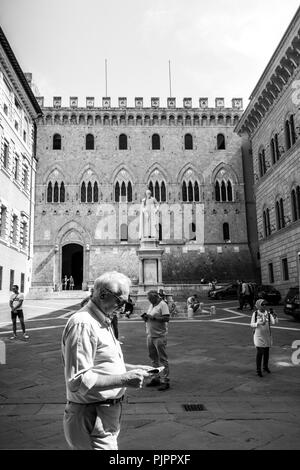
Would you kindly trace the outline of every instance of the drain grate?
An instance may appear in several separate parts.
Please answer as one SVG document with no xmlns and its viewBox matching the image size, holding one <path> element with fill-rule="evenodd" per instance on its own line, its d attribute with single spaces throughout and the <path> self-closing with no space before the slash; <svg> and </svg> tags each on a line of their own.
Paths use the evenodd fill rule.
<svg viewBox="0 0 300 470">
<path fill-rule="evenodd" d="M 205 406 L 202 404 L 184 404 L 183 407 L 185 411 L 201 411 L 206 410 Z"/>
</svg>

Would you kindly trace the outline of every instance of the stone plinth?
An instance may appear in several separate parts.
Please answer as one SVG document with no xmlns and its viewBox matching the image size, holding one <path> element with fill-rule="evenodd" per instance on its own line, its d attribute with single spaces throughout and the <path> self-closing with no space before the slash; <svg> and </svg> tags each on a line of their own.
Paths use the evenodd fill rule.
<svg viewBox="0 0 300 470">
<path fill-rule="evenodd" d="M 162 280 L 162 262 L 161 260 L 164 249 L 160 248 L 158 239 L 154 238 L 141 238 L 140 248 L 136 251 L 139 259 L 139 282 L 138 286 L 136 308 L 139 310 L 147 311 L 149 304 L 147 297 L 147 292 L 154 290 L 158 291 L 159 289 L 164 287 Z"/>
</svg>

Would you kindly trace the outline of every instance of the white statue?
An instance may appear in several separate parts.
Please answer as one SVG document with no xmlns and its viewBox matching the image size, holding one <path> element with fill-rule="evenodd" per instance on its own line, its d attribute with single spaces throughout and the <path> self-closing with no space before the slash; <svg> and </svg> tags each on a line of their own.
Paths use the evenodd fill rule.
<svg viewBox="0 0 300 470">
<path fill-rule="evenodd" d="M 151 238 L 158 239 L 158 217 L 159 205 L 155 197 L 152 197 L 151 192 L 148 188 L 146 191 L 146 197 L 142 199 L 141 206 L 140 214 L 139 237 L 140 239 L 145 238 Z"/>
</svg>

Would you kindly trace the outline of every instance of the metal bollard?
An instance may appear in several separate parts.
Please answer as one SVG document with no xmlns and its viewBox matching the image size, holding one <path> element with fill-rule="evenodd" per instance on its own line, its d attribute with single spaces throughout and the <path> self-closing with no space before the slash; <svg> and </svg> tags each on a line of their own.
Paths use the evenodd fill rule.
<svg viewBox="0 0 300 470">
<path fill-rule="evenodd" d="M 6 364 L 6 346 L 4 341 L 0 340 L 0 364 Z"/>
<path fill-rule="evenodd" d="M 216 313 L 216 307 L 215 306 L 211 306 L 210 309 L 210 313 L 211 315 L 215 315 Z"/>
<path fill-rule="evenodd" d="M 199 313 L 203 313 L 202 312 L 203 303 L 200 303 L 199 306 Z"/>
</svg>

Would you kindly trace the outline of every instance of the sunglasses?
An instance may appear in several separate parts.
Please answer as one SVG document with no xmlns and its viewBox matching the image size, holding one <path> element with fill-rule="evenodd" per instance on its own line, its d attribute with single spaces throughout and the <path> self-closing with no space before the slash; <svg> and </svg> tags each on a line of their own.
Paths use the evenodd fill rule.
<svg viewBox="0 0 300 470">
<path fill-rule="evenodd" d="M 119 307 L 124 306 L 127 301 L 127 299 L 125 299 L 119 296 L 107 288 L 104 288 L 104 290 L 111 294 L 115 299 L 117 303 L 117 306 Z"/>
</svg>

